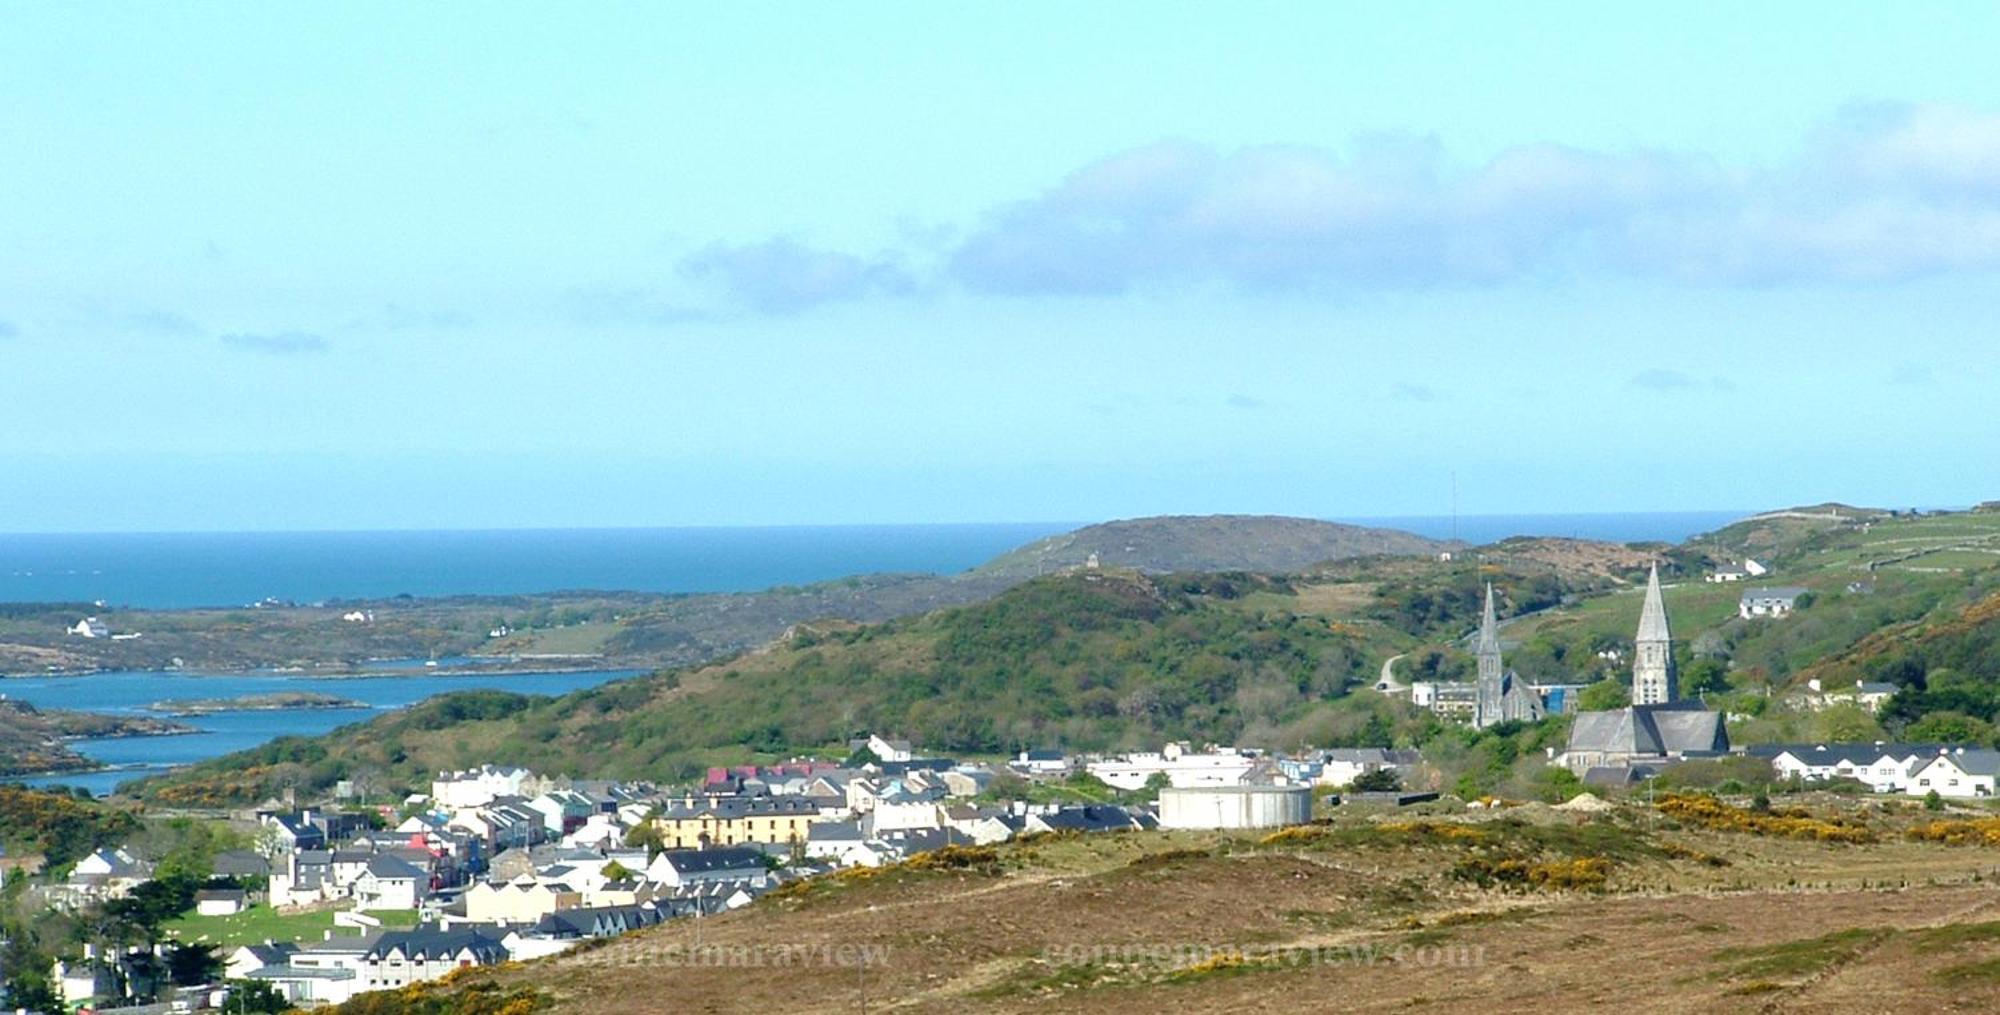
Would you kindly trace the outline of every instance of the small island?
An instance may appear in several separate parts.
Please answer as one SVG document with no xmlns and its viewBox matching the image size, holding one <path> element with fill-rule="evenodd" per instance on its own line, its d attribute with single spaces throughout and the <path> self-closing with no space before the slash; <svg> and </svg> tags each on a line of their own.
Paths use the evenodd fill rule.
<svg viewBox="0 0 2000 1015">
<path fill-rule="evenodd" d="M 247 695 L 231 698 L 199 699 L 165 699 L 147 706 L 152 711 L 178 717 L 198 716 L 224 712 L 255 711 L 275 711 L 299 709 L 341 709 L 369 707 L 366 703 L 323 693 L 298 691 Z"/>
<path fill-rule="evenodd" d="M 68 740 L 176 735 L 200 732 L 192 726 L 157 718 L 37 708 L 27 702 L 0 698 L 0 776 L 8 777 L 63 772 L 88 771 L 102 767 L 99 763 L 68 747 Z"/>
</svg>

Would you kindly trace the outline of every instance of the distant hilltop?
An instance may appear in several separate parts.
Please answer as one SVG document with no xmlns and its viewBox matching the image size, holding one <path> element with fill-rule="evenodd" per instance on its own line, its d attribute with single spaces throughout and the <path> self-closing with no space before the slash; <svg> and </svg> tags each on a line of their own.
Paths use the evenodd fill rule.
<svg viewBox="0 0 2000 1015">
<path fill-rule="evenodd" d="M 1330 561 L 1376 555 L 1432 555 L 1462 546 L 1394 529 L 1375 528 L 1294 517 L 1250 515 L 1211 515 L 1203 516 L 1159 516 L 1106 522 L 1049 537 L 1004 554 L 977 569 L 979 575 L 1022 578 L 1085 564 L 1094 556 L 1101 566 L 1159 573 L 1178 571 L 1248 571 L 1266 573 L 1294 572 Z"/>
</svg>

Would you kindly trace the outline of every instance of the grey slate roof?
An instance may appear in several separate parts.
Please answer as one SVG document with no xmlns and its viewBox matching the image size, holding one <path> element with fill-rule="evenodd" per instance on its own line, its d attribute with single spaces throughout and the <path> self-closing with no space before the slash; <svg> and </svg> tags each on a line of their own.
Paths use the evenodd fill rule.
<svg viewBox="0 0 2000 1015">
<path fill-rule="evenodd" d="M 2000 776 L 2000 751 L 1975 748 L 1959 750 L 1940 756 L 1939 760 L 1948 760 L 1969 776 Z"/>
<path fill-rule="evenodd" d="M 408 862 L 397 857 L 386 855 L 378 855 L 369 861 L 366 867 L 367 873 L 379 879 L 423 879 L 427 877 L 426 873 Z"/>
<path fill-rule="evenodd" d="M 1572 728 L 1568 747 L 1569 751 L 1643 755 L 1720 752 L 1729 750 L 1727 735 L 1721 714 L 1703 709 L 1697 702 L 1683 701 L 1656 705 L 1644 705 L 1603 712 L 1579 713 Z"/>
<path fill-rule="evenodd" d="M 1810 590 L 1806 588 L 1797 586 L 1783 586 L 1779 587 L 1759 587 L 1746 590 L 1741 597 L 1741 602 L 1748 603 L 1763 601 L 1776 601 L 1791 602 Z"/>
<path fill-rule="evenodd" d="M 684 874 L 736 869 L 763 868 L 763 851 L 746 847 L 716 847 L 705 849 L 683 849 L 663 851 L 660 856 L 668 861 L 675 870 Z"/>
</svg>

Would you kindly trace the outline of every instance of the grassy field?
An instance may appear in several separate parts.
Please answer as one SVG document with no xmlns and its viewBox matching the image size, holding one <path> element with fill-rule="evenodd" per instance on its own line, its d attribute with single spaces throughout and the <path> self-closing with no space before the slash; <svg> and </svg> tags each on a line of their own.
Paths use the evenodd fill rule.
<svg viewBox="0 0 2000 1015">
<path fill-rule="evenodd" d="M 267 941 L 300 941 L 317 939 L 334 926 L 334 910 L 324 910 L 284 915 L 265 905 L 259 905 L 233 916 L 202 916 L 190 914 L 163 925 L 164 932 L 185 941 L 214 944 L 226 948 Z M 418 923 L 415 910 L 392 911 L 372 911 L 368 914 L 380 920 L 386 928 L 411 927 Z"/>
</svg>

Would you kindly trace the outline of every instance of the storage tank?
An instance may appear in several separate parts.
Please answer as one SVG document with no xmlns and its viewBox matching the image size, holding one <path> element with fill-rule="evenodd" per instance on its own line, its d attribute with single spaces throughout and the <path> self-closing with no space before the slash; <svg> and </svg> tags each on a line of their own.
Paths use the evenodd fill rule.
<svg viewBox="0 0 2000 1015">
<path fill-rule="evenodd" d="M 1159 809 L 1160 827 L 1167 829 L 1242 829 L 1273 828 L 1305 823 L 1311 819 L 1311 789 L 1306 786 L 1263 786 L 1165 788 L 1160 791 Z"/>
</svg>

